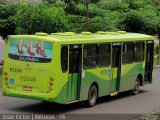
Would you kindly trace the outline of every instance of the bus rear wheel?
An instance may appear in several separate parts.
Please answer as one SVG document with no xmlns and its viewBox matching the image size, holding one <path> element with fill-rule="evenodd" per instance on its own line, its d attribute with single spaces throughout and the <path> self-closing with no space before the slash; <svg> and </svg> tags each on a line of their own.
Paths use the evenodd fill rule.
<svg viewBox="0 0 160 120">
<path fill-rule="evenodd" d="M 98 93 L 97 95 L 98 91 L 97 93 L 97 87 L 94 85 L 92 85 L 89 90 L 87 103 L 88 107 L 92 107 L 96 104 Z"/>
<path fill-rule="evenodd" d="M 140 81 L 138 77 L 137 76 L 137 80 L 136 78 L 134 89 L 132 91 L 133 94 L 136 95 L 140 92 Z"/>
</svg>

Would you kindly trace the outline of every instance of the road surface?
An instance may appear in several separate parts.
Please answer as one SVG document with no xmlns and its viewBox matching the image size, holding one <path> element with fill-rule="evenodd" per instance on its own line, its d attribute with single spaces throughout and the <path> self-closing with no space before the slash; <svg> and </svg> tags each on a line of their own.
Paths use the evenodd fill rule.
<svg viewBox="0 0 160 120">
<path fill-rule="evenodd" d="M 24 113 L 45 114 L 109 114 L 122 114 L 120 115 L 126 114 L 130 114 L 134 115 L 139 114 L 144 114 L 152 112 L 159 110 L 160 112 L 160 69 L 156 68 L 154 72 L 154 81 L 152 85 L 148 85 L 141 88 L 141 90 L 140 94 L 136 95 L 132 95 L 128 93 L 122 93 L 118 95 L 113 97 L 108 97 L 110 96 L 100 98 L 96 106 L 91 108 L 87 108 L 83 105 L 79 103 L 72 104 L 68 105 L 62 105 L 53 103 L 51 104 L 42 103 L 42 102 L 35 100 L 8 97 L 0 96 L 0 113 Z"/>
</svg>

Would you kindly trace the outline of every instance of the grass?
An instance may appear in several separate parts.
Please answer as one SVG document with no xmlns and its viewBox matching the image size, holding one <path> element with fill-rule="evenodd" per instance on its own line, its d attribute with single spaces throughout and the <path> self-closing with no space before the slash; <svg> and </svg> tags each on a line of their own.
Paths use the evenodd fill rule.
<svg viewBox="0 0 160 120">
<path fill-rule="evenodd" d="M 160 112 L 159 111 L 154 113 L 149 114 L 145 114 L 143 115 L 139 118 L 135 119 L 136 120 L 160 120 Z"/>
<path fill-rule="evenodd" d="M 158 117 L 157 120 L 160 120 L 160 112 L 157 112 L 152 115 L 156 115 Z"/>
</svg>

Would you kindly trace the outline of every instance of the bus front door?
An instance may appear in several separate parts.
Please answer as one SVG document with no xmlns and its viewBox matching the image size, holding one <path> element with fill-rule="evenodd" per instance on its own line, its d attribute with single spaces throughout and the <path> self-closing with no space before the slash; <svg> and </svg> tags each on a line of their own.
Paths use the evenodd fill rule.
<svg viewBox="0 0 160 120">
<path fill-rule="evenodd" d="M 147 41 L 146 46 L 147 47 L 146 50 L 146 56 L 145 71 L 145 83 L 151 83 L 152 81 L 152 76 L 153 66 L 153 62 L 154 54 L 153 56 L 154 52 L 154 42 L 152 41 Z"/>
<path fill-rule="evenodd" d="M 71 102 L 77 100 L 79 100 L 80 95 L 80 91 L 81 75 L 81 65 L 82 59 L 81 61 L 82 57 L 82 49 L 80 45 L 72 45 L 70 46 L 69 55 L 69 74 L 68 89 L 68 101 Z"/>
<path fill-rule="evenodd" d="M 119 91 L 120 83 L 121 68 L 121 43 L 113 43 L 112 48 L 112 67 L 111 65 L 112 69 L 111 67 L 112 71 L 111 78 L 110 90 L 111 94 L 113 92 Z"/>
</svg>

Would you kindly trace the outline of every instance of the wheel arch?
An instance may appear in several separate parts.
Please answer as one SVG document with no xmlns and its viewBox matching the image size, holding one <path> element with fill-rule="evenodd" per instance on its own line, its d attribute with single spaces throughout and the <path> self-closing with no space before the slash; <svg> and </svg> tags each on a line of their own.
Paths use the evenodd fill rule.
<svg viewBox="0 0 160 120">
<path fill-rule="evenodd" d="M 97 98 L 99 95 L 99 87 L 97 83 L 98 82 L 93 82 L 90 87 L 90 89 L 92 85 L 95 85 L 97 89 Z"/>
</svg>

